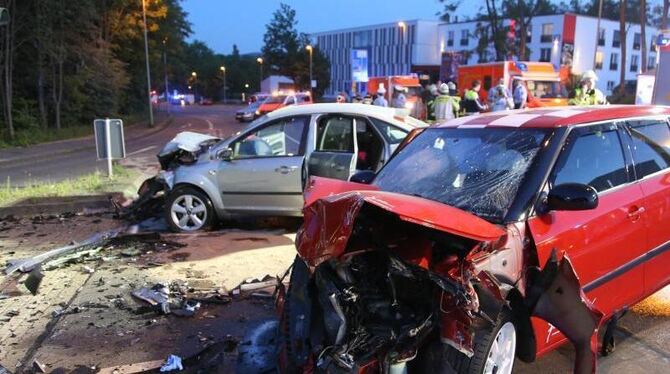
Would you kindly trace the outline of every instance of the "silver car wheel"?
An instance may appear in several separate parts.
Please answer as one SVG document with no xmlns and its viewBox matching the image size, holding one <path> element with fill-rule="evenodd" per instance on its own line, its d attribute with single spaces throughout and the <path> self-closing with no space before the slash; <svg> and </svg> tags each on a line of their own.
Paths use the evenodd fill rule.
<svg viewBox="0 0 670 374">
<path fill-rule="evenodd" d="M 189 194 L 185 194 L 176 198 L 172 204 L 170 210 L 170 215 L 173 222 L 180 230 L 187 231 L 195 231 L 201 229 L 207 221 L 207 209 L 205 203 L 197 196 Z"/>
<path fill-rule="evenodd" d="M 484 370 L 484 374 L 511 374 L 515 358 L 516 340 L 516 333 L 515 328 L 512 322 L 506 322 L 499 330 L 494 339 L 488 353 Z"/>
</svg>

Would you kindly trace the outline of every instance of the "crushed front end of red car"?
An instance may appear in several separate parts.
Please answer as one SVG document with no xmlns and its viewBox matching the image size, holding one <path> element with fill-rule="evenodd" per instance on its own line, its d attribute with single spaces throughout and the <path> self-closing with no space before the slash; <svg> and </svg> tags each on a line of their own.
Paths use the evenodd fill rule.
<svg viewBox="0 0 670 374">
<path fill-rule="evenodd" d="M 368 186 L 366 191 L 343 192 L 335 195 L 313 195 L 304 210 L 305 220 L 296 240 L 298 255 L 293 265 L 288 291 L 280 286 L 277 302 L 280 317 L 279 330 L 281 345 L 279 365 L 282 372 L 383 373 L 398 365 L 412 372 L 425 372 L 427 366 L 421 348 L 437 343 L 468 357 L 473 357 L 476 342 L 484 332 L 493 328 L 502 314 L 511 314 L 510 292 L 517 290 L 502 283 L 479 262 L 483 253 L 493 253 L 505 246 L 507 233 L 500 227 L 464 211 L 423 198 L 373 190 Z M 568 261 L 554 257 L 554 266 L 534 267 L 534 282 L 528 288 L 530 296 L 517 292 L 521 299 L 513 315 L 528 322 L 536 307 L 540 311 L 539 315 L 563 331 L 579 347 L 577 371 L 588 372 L 595 369 L 590 342 L 599 321 L 598 314 L 579 298 L 581 291 Z M 552 308 L 558 310 L 575 309 L 571 316 L 587 320 L 558 323 Z M 535 343 L 532 329 L 526 332 L 528 341 Z M 534 347 L 527 358 L 534 359 Z M 570 289 L 556 292 L 555 287 Z M 450 365 L 445 361 L 439 365 Z"/>
</svg>

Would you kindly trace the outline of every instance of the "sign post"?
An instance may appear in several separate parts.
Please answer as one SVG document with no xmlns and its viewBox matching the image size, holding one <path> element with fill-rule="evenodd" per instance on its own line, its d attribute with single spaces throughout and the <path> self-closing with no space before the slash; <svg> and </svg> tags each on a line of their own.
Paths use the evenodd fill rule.
<svg viewBox="0 0 670 374">
<path fill-rule="evenodd" d="M 98 160 L 106 159 L 107 165 L 107 172 L 110 179 L 113 177 L 113 160 L 125 158 L 125 145 L 123 129 L 123 121 L 119 119 L 110 119 L 96 119 L 94 122 L 94 129 L 95 135 L 97 156 Z"/>
</svg>

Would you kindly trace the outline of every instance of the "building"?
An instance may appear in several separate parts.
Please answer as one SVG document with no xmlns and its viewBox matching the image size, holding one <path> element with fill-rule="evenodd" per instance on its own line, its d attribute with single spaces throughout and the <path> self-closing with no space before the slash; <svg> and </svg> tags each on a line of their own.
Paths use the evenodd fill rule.
<svg viewBox="0 0 670 374">
<path fill-rule="evenodd" d="M 599 77 L 598 86 L 608 96 L 619 83 L 620 68 L 625 68 L 627 81 L 635 81 L 637 76 L 642 70 L 640 24 L 627 24 L 626 59 L 625 66 L 621 66 L 621 47 L 618 21 L 600 19 L 600 32 L 597 32 L 597 18 L 567 13 L 569 14 L 539 16 L 532 18 L 527 39 L 527 47 L 530 52 L 530 60 L 550 62 L 557 66 L 566 65 L 571 67 L 571 73 L 579 75 L 588 70 L 594 70 Z M 476 51 L 478 40 L 476 32 L 479 21 L 439 24 L 440 51 L 464 52 L 467 56 L 467 63 L 476 63 L 482 61 L 488 61 L 496 55 L 491 46 L 484 52 L 485 56 L 480 56 Z M 648 69 L 654 69 L 656 61 L 656 54 L 654 42 L 659 32 L 656 28 L 647 25 L 646 36 Z M 509 26 L 508 20 L 502 24 Z"/>
<path fill-rule="evenodd" d="M 312 34 L 311 38 L 331 62 L 331 86 L 325 91 L 328 96 L 342 91 L 351 92 L 353 80 L 352 52 L 365 57 L 353 58 L 359 61 L 367 60 L 367 76 L 405 75 L 412 72 L 439 71 L 440 58 L 438 38 L 438 21 L 413 20 L 395 23 L 390 23 L 316 33 Z M 366 85 L 363 78 L 357 85 L 357 91 L 366 92 Z"/>
<path fill-rule="evenodd" d="M 409 21 L 337 30 L 312 34 L 313 40 L 331 61 L 331 86 L 326 90 L 327 94 L 351 90 L 353 78 L 352 53 L 360 50 L 367 58 L 367 76 L 403 75 L 412 73 L 429 74 L 434 78 L 438 75 L 442 52 L 459 52 L 464 54 L 466 65 L 495 60 L 495 55 L 492 45 L 480 55 L 477 51 L 478 39 L 477 32 L 479 21 L 444 23 L 436 21 L 414 20 Z M 598 87 L 608 96 L 618 84 L 620 67 L 626 70 L 626 80 L 634 81 L 641 68 L 640 24 L 627 24 L 627 54 L 624 66 L 620 66 L 621 51 L 618 21 L 602 19 L 598 33 L 596 18 L 568 13 L 533 17 L 528 33 L 527 47 L 530 52 L 530 61 L 549 61 L 557 66 L 564 65 L 571 66 L 571 72 L 578 75 L 592 68 L 599 76 Z M 660 32 L 655 28 L 647 25 L 646 40 L 648 56 L 648 68 L 654 68 L 656 61 L 655 47 L 652 42 Z M 358 90 L 365 91 L 366 86 L 364 82 L 356 84 Z M 511 24 L 508 19 L 502 24 L 507 27 Z"/>
</svg>

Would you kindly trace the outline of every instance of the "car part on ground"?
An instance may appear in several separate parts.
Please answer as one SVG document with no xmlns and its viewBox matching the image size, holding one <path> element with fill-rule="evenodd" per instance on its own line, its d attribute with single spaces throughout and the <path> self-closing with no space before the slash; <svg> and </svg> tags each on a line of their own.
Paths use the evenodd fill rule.
<svg viewBox="0 0 670 374">
<path fill-rule="evenodd" d="M 435 202 L 415 197 L 375 191 L 357 191 L 320 198 L 306 207 L 304 224 L 295 240 L 299 255 L 293 265 L 290 289 L 279 286 L 277 305 L 280 312 L 280 333 L 284 337 L 279 366 L 286 372 L 304 369 L 351 373 L 364 369 L 369 373 L 427 365 L 440 368 L 440 372 L 476 373 L 510 373 L 514 360 L 507 357 L 518 348 L 522 359 L 534 360 L 534 338 L 529 318 L 534 315 L 547 320 L 567 336 L 577 349 L 574 372 L 585 373 L 595 370 L 595 331 L 602 316 L 586 300 L 568 258 L 559 258 L 556 252 L 544 267 L 530 266 L 525 288 L 503 283 L 482 264 L 481 256 L 490 257 L 504 250 L 506 233 L 498 227 L 461 210 L 443 206 L 438 210 Z M 421 352 L 432 344 L 446 353 L 435 363 Z M 316 196 L 320 195 L 318 186 L 311 191 Z"/>
</svg>

